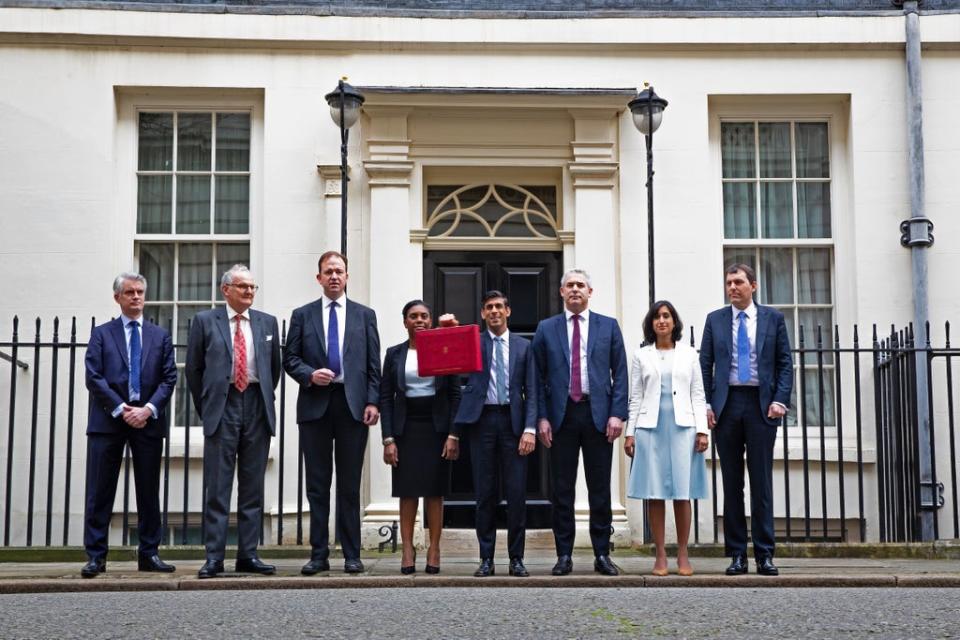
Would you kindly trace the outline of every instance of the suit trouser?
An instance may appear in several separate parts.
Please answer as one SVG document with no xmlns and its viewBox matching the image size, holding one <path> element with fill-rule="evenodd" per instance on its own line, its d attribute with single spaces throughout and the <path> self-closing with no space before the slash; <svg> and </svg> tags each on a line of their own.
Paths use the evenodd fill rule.
<svg viewBox="0 0 960 640">
<path fill-rule="evenodd" d="M 575 536 L 575 494 L 580 452 L 582 448 L 590 512 L 589 525 L 591 541 L 595 555 L 608 555 L 612 513 L 610 488 L 613 446 L 594 425 L 589 400 L 585 398 L 577 404 L 568 399 L 563 423 L 553 434 L 553 441 L 550 451 L 554 537 L 558 556 L 572 554 Z"/>
<path fill-rule="evenodd" d="M 156 554 L 162 537 L 162 524 L 159 501 L 159 481 L 164 440 L 162 436 L 148 435 L 141 430 L 130 427 L 118 434 L 88 433 L 87 444 L 86 488 L 84 528 L 84 545 L 90 559 L 101 559 L 107 556 L 109 528 L 125 446 L 129 442 L 132 457 L 138 518 L 139 554 L 148 556 Z"/>
<path fill-rule="evenodd" d="M 731 387 L 725 405 L 714 430 L 714 436 L 721 465 L 724 500 L 723 513 L 725 550 L 726 556 L 745 555 L 747 550 L 747 531 L 744 500 L 744 451 L 749 475 L 751 499 L 751 530 L 754 554 L 758 558 L 774 555 L 775 544 L 772 479 L 773 451 L 778 429 L 765 421 L 759 401 L 759 393 L 757 387 Z"/>
<path fill-rule="evenodd" d="M 255 557 L 262 530 L 264 478 L 271 437 L 261 390 L 258 384 L 250 384 L 242 394 L 231 385 L 221 422 L 213 435 L 204 438 L 204 481 L 206 486 L 204 519 L 206 555 L 208 559 L 224 560 L 234 472 L 236 468 L 238 494 L 237 499 L 238 559 L 246 559 Z"/>
<path fill-rule="evenodd" d="M 492 405 L 484 408 L 479 421 L 468 428 L 471 460 L 476 498 L 476 529 L 481 559 L 493 559 L 496 540 L 495 516 L 499 500 L 497 479 L 499 475 L 507 502 L 508 553 L 510 558 L 523 557 L 525 544 L 527 457 L 519 455 L 518 448 L 520 439 L 513 431 L 509 405 L 500 406 Z"/>
<path fill-rule="evenodd" d="M 326 413 L 320 420 L 304 422 L 299 425 L 300 442 L 305 462 L 306 491 L 310 508 L 310 542 L 312 549 L 312 559 L 327 559 L 329 555 L 329 521 L 330 491 L 334 461 L 337 469 L 336 502 L 336 531 L 345 559 L 358 559 L 360 555 L 360 505 L 359 492 L 369 427 L 354 419 L 347 403 L 343 385 L 337 383 L 332 387 L 330 400 Z"/>
</svg>

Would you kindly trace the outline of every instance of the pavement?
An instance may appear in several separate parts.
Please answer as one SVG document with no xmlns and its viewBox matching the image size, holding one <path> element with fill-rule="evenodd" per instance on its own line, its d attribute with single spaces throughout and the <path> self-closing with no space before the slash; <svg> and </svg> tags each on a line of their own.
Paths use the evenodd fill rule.
<svg viewBox="0 0 960 640">
<path fill-rule="evenodd" d="M 677 576 L 675 562 L 671 560 L 669 577 L 651 576 L 653 557 L 631 550 L 612 554 L 622 574 L 617 577 L 603 577 L 593 571 L 592 554 L 588 551 L 575 553 L 573 574 L 556 578 L 549 573 L 556 559 L 550 550 L 531 550 L 524 559 L 531 576 L 527 578 L 509 577 L 506 557 L 497 557 L 496 576 L 482 579 L 471 576 L 478 563 L 476 555 L 453 551 L 444 555 L 438 576 L 423 573 L 424 551 L 419 552 L 417 573 L 407 576 L 399 574 L 400 554 L 374 553 L 363 556 L 365 572 L 354 576 L 342 573 L 342 559 L 331 558 L 331 571 L 308 578 L 298 572 L 310 553 L 304 548 L 301 557 L 295 557 L 297 549 L 285 548 L 272 559 L 269 548 L 262 551 L 262 559 L 278 567 L 274 577 L 233 573 L 233 559 L 225 561 L 226 573 L 213 579 L 199 580 L 196 574 L 202 563 L 198 559 L 168 560 L 178 568 L 174 574 L 138 573 L 136 563 L 123 557 L 114 562 L 108 558 L 106 573 L 93 579 L 82 579 L 79 574 L 82 562 L 0 562 L 0 594 L 29 593 L 246 590 L 476 587 L 521 588 L 671 588 L 686 587 L 709 588 L 802 588 L 851 587 L 915 588 L 919 587 L 960 588 L 960 559 L 793 557 L 776 557 L 781 574 L 775 578 L 756 575 L 725 576 L 726 557 L 692 557 L 695 574 L 689 577 Z"/>
</svg>

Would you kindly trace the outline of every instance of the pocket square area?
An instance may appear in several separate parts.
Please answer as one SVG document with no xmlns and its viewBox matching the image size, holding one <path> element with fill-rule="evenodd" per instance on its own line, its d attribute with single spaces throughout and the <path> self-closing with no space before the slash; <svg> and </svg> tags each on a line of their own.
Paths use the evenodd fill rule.
<svg viewBox="0 0 960 640">
<path fill-rule="evenodd" d="M 270 342 L 268 341 L 272 341 L 273 337 L 273 335 L 266 335 L 265 337 L 265 341 Z"/>
</svg>

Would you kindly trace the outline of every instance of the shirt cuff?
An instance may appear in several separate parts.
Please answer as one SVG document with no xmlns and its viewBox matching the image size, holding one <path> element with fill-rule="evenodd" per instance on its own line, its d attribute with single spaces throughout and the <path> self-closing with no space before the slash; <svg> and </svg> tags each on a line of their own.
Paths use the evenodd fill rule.
<svg viewBox="0 0 960 640">
<path fill-rule="evenodd" d="M 149 402 L 145 404 L 145 407 L 149 408 L 152 414 L 153 419 L 158 419 L 158 411 L 154 405 Z"/>
<path fill-rule="evenodd" d="M 536 434 L 536 427 L 532 426 L 529 426 L 524 429 L 524 434 Z"/>
<path fill-rule="evenodd" d="M 788 412 L 788 407 L 782 403 L 777 401 L 773 401 L 772 404 L 775 404 L 779 406 L 784 409 L 785 412 Z"/>
<path fill-rule="evenodd" d="M 114 419 L 115 418 L 121 415 L 123 411 L 124 405 L 124 403 L 120 403 L 122 404 L 117 405 L 113 411 L 112 410 L 111 415 Z"/>
</svg>

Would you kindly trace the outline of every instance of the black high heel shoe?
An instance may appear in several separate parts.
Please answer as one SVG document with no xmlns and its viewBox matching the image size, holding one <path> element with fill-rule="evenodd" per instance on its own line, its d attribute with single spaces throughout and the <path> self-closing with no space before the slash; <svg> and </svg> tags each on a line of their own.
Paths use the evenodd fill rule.
<svg viewBox="0 0 960 640">
<path fill-rule="evenodd" d="M 440 565 L 432 565 L 428 562 L 425 567 L 425 572 L 428 574 L 438 574 L 440 571 Z M 428 556 L 429 558 L 429 553 Z"/>
<path fill-rule="evenodd" d="M 416 550 L 414 550 L 414 555 L 413 564 L 408 566 L 401 566 L 400 569 L 401 574 L 406 575 L 410 575 L 416 573 Z M 429 569 L 429 564 L 427 568 Z"/>
</svg>

